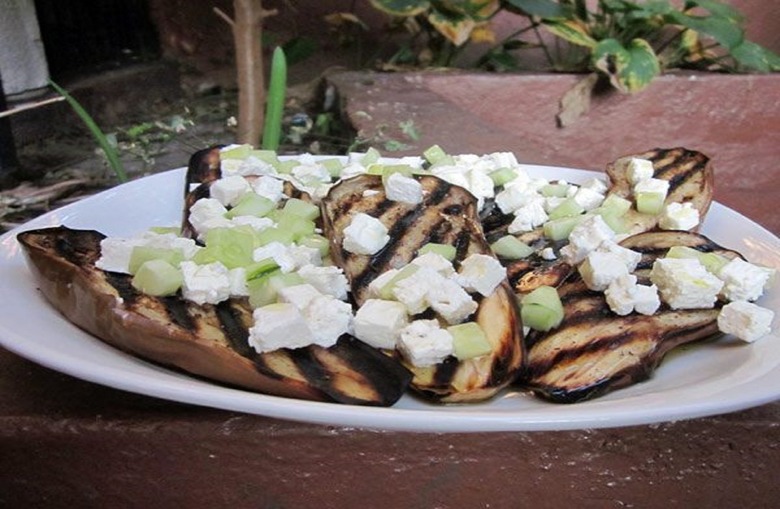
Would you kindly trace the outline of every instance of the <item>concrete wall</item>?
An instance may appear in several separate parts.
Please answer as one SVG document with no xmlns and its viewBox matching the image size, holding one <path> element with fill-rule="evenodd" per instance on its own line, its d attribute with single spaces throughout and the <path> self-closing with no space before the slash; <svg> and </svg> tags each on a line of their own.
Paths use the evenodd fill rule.
<svg viewBox="0 0 780 509">
<path fill-rule="evenodd" d="M 33 0 L 0 0 L 0 74 L 2 78 L 4 92 L 10 96 L 19 95 L 45 86 L 48 78 L 48 70 L 40 34 Z"/>
</svg>

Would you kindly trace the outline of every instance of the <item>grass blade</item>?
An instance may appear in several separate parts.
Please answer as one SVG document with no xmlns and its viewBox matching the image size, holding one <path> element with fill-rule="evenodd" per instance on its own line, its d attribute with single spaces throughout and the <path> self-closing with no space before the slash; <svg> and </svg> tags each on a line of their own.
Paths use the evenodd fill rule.
<svg viewBox="0 0 780 509">
<path fill-rule="evenodd" d="M 287 69 L 286 58 L 284 52 L 280 47 L 276 47 L 273 54 L 267 99 L 265 121 L 262 139 L 262 148 L 268 150 L 278 150 L 281 140 L 282 122 L 282 118 L 284 110 L 285 94 L 287 75 Z"/>
</svg>

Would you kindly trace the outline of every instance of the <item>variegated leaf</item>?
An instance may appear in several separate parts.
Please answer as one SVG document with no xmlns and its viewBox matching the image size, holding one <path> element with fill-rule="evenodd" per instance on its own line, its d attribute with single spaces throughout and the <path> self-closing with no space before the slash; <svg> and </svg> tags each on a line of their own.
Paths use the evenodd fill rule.
<svg viewBox="0 0 780 509">
<path fill-rule="evenodd" d="M 651 46 L 644 39 L 634 39 L 625 47 L 615 39 L 606 39 L 599 42 L 595 48 L 592 56 L 594 67 L 609 76 L 612 85 L 623 93 L 633 93 L 646 87 L 660 72 L 660 65 L 657 57 Z"/>
<path fill-rule="evenodd" d="M 558 20 L 547 20 L 543 22 L 546 29 L 555 35 L 573 44 L 590 48 L 594 48 L 597 42 L 590 34 L 586 25 L 576 20 L 556 21 Z"/>
<path fill-rule="evenodd" d="M 381 11 L 385 12 L 392 15 L 405 17 L 410 16 L 414 16 L 424 12 L 430 8 L 430 2 L 427 0 L 371 0 L 372 5 Z"/>
</svg>

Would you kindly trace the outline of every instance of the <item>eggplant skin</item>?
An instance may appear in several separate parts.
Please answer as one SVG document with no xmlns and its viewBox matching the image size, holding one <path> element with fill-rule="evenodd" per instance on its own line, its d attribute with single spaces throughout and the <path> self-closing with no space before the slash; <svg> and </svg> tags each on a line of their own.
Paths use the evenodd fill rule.
<svg viewBox="0 0 780 509">
<path fill-rule="evenodd" d="M 258 355 L 247 343 L 248 329 L 251 324 L 251 310 L 244 299 L 231 299 L 217 305 L 198 305 L 176 296 L 159 298 L 137 292 L 130 283 L 132 276 L 99 270 L 94 265 L 100 254 L 100 241 L 106 236 L 96 231 L 56 227 L 22 232 L 17 236 L 37 285 L 50 304 L 75 325 L 118 349 L 148 360 L 217 382 L 265 394 L 298 399 L 376 406 L 391 406 L 404 394 L 412 375 L 395 361 L 370 348 L 355 345 L 356 340 L 344 335 L 334 347 L 326 348 L 315 346 L 293 350 L 283 349 Z"/>
<path fill-rule="evenodd" d="M 533 331 L 527 335 L 528 361 L 525 370 L 516 382 L 544 399 L 558 403 L 571 403 L 591 399 L 650 378 L 667 353 L 678 346 L 709 338 L 718 334 L 717 319 L 720 303 L 711 309 L 673 310 L 664 304 L 652 317 L 634 313 L 625 316 L 618 316 L 610 310 L 603 293 L 589 290 L 578 274 L 574 274 L 558 288 L 564 308 L 564 319 L 558 327 L 548 332 Z M 739 253 L 725 249 L 700 234 L 682 231 L 653 231 L 632 236 L 620 243 L 625 247 L 642 253 L 642 259 L 635 273 L 640 284 L 649 284 L 648 278 L 654 260 L 664 256 L 672 246 L 687 246 L 705 252 L 715 252 L 729 258 L 740 257 Z"/>
</svg>

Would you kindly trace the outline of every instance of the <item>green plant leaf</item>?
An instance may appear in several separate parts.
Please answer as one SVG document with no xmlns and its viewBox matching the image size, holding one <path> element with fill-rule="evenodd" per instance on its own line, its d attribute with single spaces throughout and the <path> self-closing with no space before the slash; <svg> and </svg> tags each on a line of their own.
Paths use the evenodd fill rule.
<svg viewBox="0 0 780 509">
<path fill-rule="evenodd" d="M 520 14 L 538 17 L 545 19 L 550 19 L 567 18 L 572 11 L 570 6 L 550 0 L 504 0 L 504 6 L 508 11 Z"/>
<path fill-rule="evenodd" d="M 371 3 L 378 9 L 389 14 L 396 16 L 410 17 L 424 12 L 430 8 L 430 2 L 427 0 L 371 0 Z"/>
<path fill-rule="evenodd" d="M 644 89 L 660 72 L 660 66 L 657 56 L 648 42 L 642 39 L 634 39 L 625 47 L 615 39 L 606 39 L 599 42 L 594 49 L 592 57 L 594 67 L 608 76 L 613 86 L 624 93 L 632 93 Z"/>
<path fill-rule="evenodd" d="M 678 24 L 713 38 L 719 44 L 730 50 L 743 42 L 744 38 L 744 30 L 734 21 L 726 18 L 714 17 L 698 17 L 675 11 L 668 14 L 668 18 L 674 23 Z"/>
<path fill-rule="evenodd" d="M 460 46 L 467 42 L 471 33 L 475 26 L 475 21 L 471 18 L 466 16 L 447 13 L 447 14 L 440 11 L 432 11 L 428 16 L 428 20 L 435 29 L 456 46 Z"/>
<path fill-rule="evenodd" d="M 724 18 L 741 24 L 744 20 L 744 17 L 739 10 L 728 4 L 715 0 L 687 0 L 685 6 L 685 11 L 695 7 L 700 7 L 707 10 L 711 15 Z"/>
<path fill-rule="evenodd" d="M 558 20 L 545 20 L 543 23 L 546 29 L 555 35 L 573 44 L 590 48 L 594 48 L 597 42 L 590 34 L 587 26 L 576 20 L 556 21 Z"/>
<path fill-rule="evenodd" d="M 487 19 L 492 15 L 500 8 L 500 4 L 499 0 L 438 0 L 433 2 L 434 8 L 439 11 L 447 11 L 460 14 L 472 18 L 477 21 L 482 21 Z"/>
<path fill-rule="evenodd" d="M 266 107 L 265 120 L 262 138 L 262 148 L 266 150 L 277 150 L 281 140 L 282 120 L 284 109 L 287 75 L 287 66 L 284 52 L 281 47 L 276 47 L 273 53 L 272 60 L 268 91 L 266 101 Z"/>
<path fill-rule="evenodd" d="M 771 72 L 780 70 L 780 56 L 769 50 L 755 43 L 746 40 L 739 45 L 731 49 L 730 54 L 739 65 L 751 70 L 762 72 Z"/>
<path fill-rule="evenodd" d="M 100 128 L 94 120 L 75 98 L 74 98 L 65 90 L 54 82 L 49 80 L 48 84 L 65 99 L 74 111 L 82 120 L 98 143 L 106 158 L 109 165 L 117 177 L 119 181 L 123 183 L 129 181 L 122 163 L 115 148 L 115 144 L 112 144 L 106 135 Z"/>
</svg>

